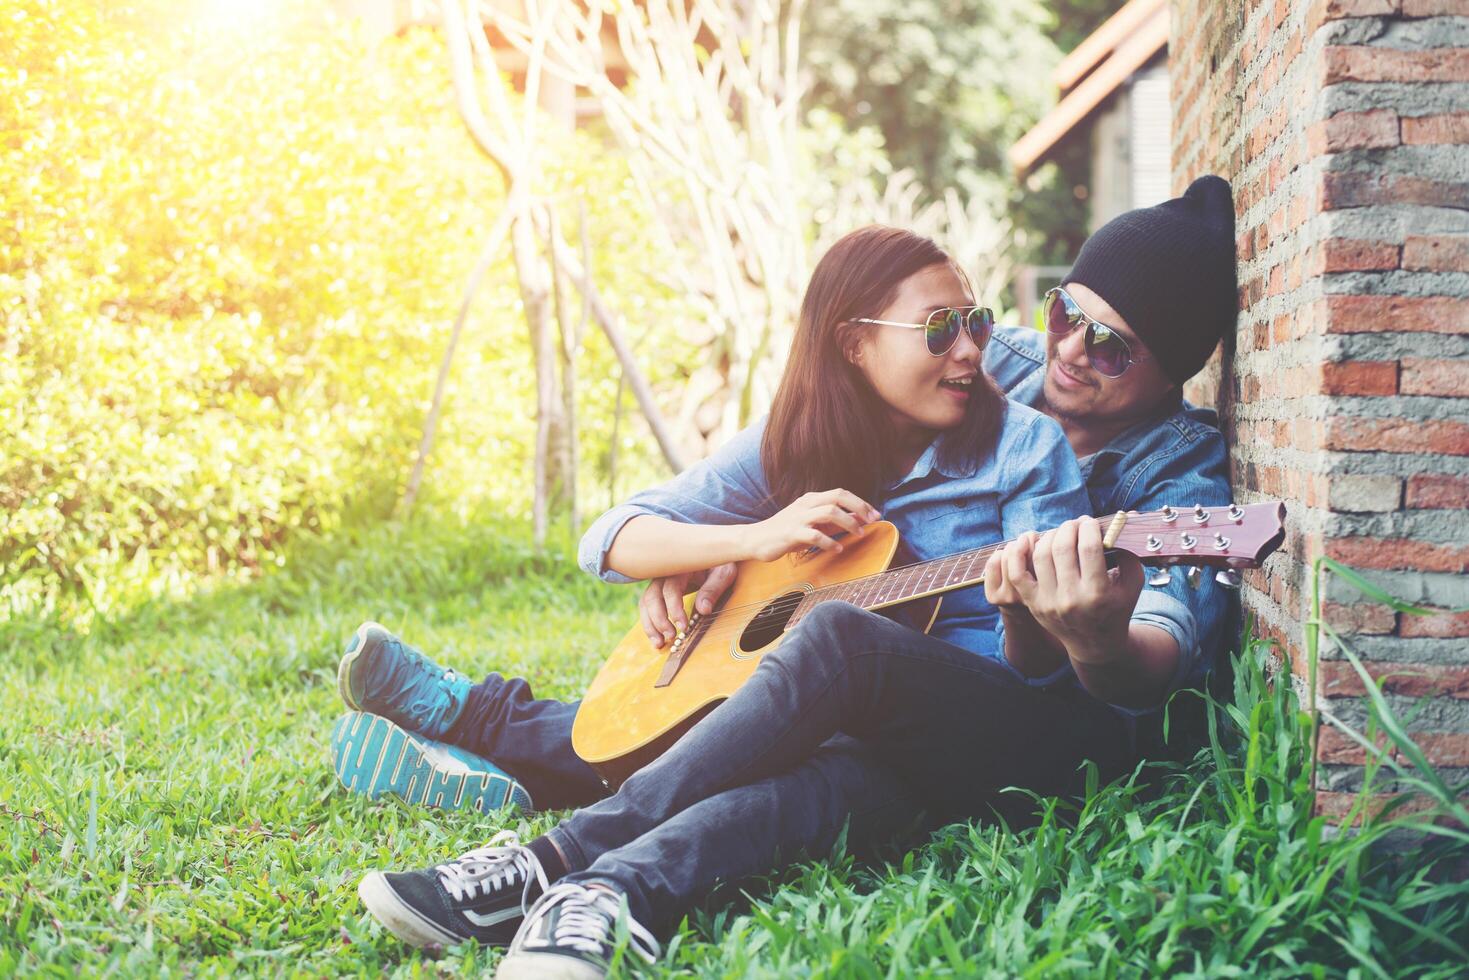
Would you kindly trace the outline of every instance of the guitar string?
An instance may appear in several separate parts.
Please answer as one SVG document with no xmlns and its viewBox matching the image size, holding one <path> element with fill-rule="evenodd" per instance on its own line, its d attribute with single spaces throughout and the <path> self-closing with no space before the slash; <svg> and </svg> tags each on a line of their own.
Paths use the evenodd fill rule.
<svg viewBox="0 0 1469 980">
<path fill-rule="evenodd" d="M 730 622 L 730 615 L 753 609 L 765 609 L 773 619 L 791 612 L 811 596 L 864 583 L 923 565 L 933 565 L 936 571 L 943 564 L 953 561 L 954 567 L 944 574 L 950 574 L 967 561 L 972 572 L 974 564 L 981 559 L 985 560 L 1011 542 L 1006 541 L 938 559 L 921 560 L 868 575 L 816 588 L 811 592 L 803 592 L 771 600 L 751 602 L 721 608 L 704 617 L 695 627 L 699 632 L 698 641 L 717 639 L 745 631 L 753 619 Z M 1129 519 L 1122 533 L 1132 530 L 1146 530 L 1159 527 L 1186 531 L 1191 527 L 1201 533 L 1213 527 L 1237 526 L 1232 521 L 1230 525 L 1203 525 L 1183 522 L 1185 512 L 1180 512 L 1172 521 L 1156 514 L 1138 515 Z M 982 575 L 962 586 L 947 582 L 941 591 L 949 591 L 978 584 L 984 580 Z M 881 600 L 883 604 L 897 605 L 911 598 L 894 595 Z M 929 589 L 938 581 L 937 576 L 927 584 Z M 1201 553 L 1198 557 L 1219 557 Z"/>
<path fill-rule="evenodd" d="M 922 559 L 903 565 L 892 566 L 876 573 L 823 586 L 816 591 L 852 585 L 891 575 L 921 566 L 930 564 L 936 567 L 947 562 L 955 562 L 955 569 L 961 561 L 973 561 L 982 558 L 986 559 L 995 552 L 1012 543 L 1014 539 L 935 559 Z M 1211 529 L 1238 525 L 1184 525 L 1179 517 L 1171 521 L 1153 514 L 1131 517 L 1118 538 L 1135 530 L 1173 529 L 1185 532 L 1192 528 L 1201 534 Z M 705 617 L 704 622 L 713 622 L 719 615 L 769 605 L 769 599 L 732 606 L 725 606 Z M 1199 552 L 1197 557 L 1215 557 L 1206 552 Z M 810 593 L 802 593 L 798 601 Z M 1139 558 L 1146 561 L 1148 556 L 1144 555 Z M 1177 554 L 1169 557 L 1182 557 Z"/>
<path fill-rule="evenodd" d="M 935 569 L 948 562 L 954 562 L 954 567 L 944 574 L 952 574 L 962 563 L 969 562 L 972 574 L 973 564 L 982 558 L 987 560 L 989 556 L 1010 542 L 1000 543 L 938 559 L 923 560 L 900 566 L 895 566 L 877 573 L 823 586 L 810 593 L 801 593 L 781 599 L 759 601 L 724 607 L 705 617 L 702 621 L 706 626 L 700 637 L 715 635 L 719 620 L 731 614 L 762 607 L 768 607 L 774 615 L 782 614 L 803 602 L 809 595 L 859 584 L 923 565 L 933 565 Z M 1129 520 L 1128 528 L 1147 529 L 1151 522 L 1145 519 Z M 896 604 L 911 597 L 892 596 L 883 598 L 884 603 Z M 1159 518 L 1157 522 L 1166 527 L 1178 527 L 1177 520 L 1170 521 Z M 966 585 L 977 584 L 983 580 L 981 576 Z M 1201 552 L 1199 558 L 1218 557 Z M 738 628 L 743 630 L 747 625 L 742 619 Z M 1200 531 L 1208 526 L 1198 525 Z M 936 583 L 937 577 L 929 585 Z"/>
</svg>

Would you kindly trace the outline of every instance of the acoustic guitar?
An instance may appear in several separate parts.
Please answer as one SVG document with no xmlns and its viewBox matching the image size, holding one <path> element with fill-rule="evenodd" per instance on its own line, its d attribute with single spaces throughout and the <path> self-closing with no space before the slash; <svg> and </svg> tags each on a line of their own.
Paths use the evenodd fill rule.
<svg viewBox="0 0 1469 980">
<path fill-rule="evenodd" d="M 892 615 L 925 632 L 936 618 L 942 593 L 982 583 L 985 563 L 1001 543 L 942 558 L 904 564 L 897 528 L 887 521 L 866 525 L 861 536 L 845 536 L 841 553 L 810 549 L 767 562 L 750 560 L 738 563 L 736 581 L 707 616 L 691 610 L 687 630 L 667 649 L 655 648 L 640 626 L 629 631 L 602 667 L 580 706 L 571 735 L 574 749 L 612 789 L 667 749 L 696 722 L 734 692 L 751 675 L 761 658 L 821 602 L 838 600 Z M 1171 565 L 1187 565 L 1186 580 L 1197 587 L 1205 567 L 1215 569 L 1220 583 L 1237 588 L 1240 569 L 1256 567 L 1283 542 L 1285 506 L 1280 501 L 1240 506 L 1118 513 L 1106 520 L 1103 542 L 1110 555 L 1126 551 L 1154 569 L 1149 585 L 1168 584 Z"/>
</svg>

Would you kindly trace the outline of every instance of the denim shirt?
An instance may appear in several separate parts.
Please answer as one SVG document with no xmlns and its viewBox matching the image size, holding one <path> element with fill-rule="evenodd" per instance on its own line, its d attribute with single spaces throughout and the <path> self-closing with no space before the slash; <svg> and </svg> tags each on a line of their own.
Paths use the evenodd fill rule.
<svg viewBox="0 0 1469 980">
<path fill-rule="evenodd" d="M 943 435 L 930 444 L 906 475 L 887 489 L 884 499 L 868 501 L 898 528 L 902 542 L 921 560 L 939 558 L 1012 538 L 1026 531 L 1047 529 L 1090 510 L 1077 461 L 1058 423 L 1031 408 L 1008 401 L 995 447 L 970 475 L 939 465 L 938 452 Z M 607 554 L 619 530 L 634 517 L 647 514 L 686 524 L 750 524 L 771 517 L 782 508 L 771 497 L 759 454 L 765 418 L 738 433 L 728 444 L 659 487 L 641 492 L 601 516 L 586 530 L 577 552 L 581 567 L 609 582 L 626 583 L 633 580 L 607 567 Z M 945 593 L 931 635 L 1004 662 L 996 608 L 984 599 L 982 584 Z"/>
<path fill-rule="evenodd" d="M 1217 426 L 1215 413 L 1183 403 L 1120 433 L 1105 448 L 1079 461 L 1094 515 L 1110 515 L 1120 510 L 1153 511 L 1163 507 L 1190 508 L 1198 502 L 1213 508 L 1230 503 L 1227 445 Z M 1174 571 L 1167 587 L 1144 586 L 1131 621 L 1162 628 L 1174 637 L 1181 655 L 1169 690 L 1197 686 L 1231 639 L 1233 593 L 1217 584 L 1207 568 L 1198 589 L 1187 586 L 1180 571 Z M 985 352 L 984 367 L 1010 399 L 1036 408 L 1042 404 L 1046 354 L 1044 334 L 1027 328 L 997 327 Z M 1034 679 L 1032 683 L 1047 684 L 1070 674 L 1069 664 L 1051 677 Z"/>
</svg>

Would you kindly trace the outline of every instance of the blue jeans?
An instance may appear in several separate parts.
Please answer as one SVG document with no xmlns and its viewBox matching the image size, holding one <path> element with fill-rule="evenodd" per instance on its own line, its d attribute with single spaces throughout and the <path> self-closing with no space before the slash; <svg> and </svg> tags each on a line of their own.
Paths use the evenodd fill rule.
<svg viewBox="0 0 1469 980">
<path fill-rule="evenodd" d="M 922 825 L 925 813 L 910 787 L 855 740 L 837 734 L 790 770 L 726 790 L 691 806 L 619 851 L 623 869 L 637 877 L 636 894 L 645 898 L 634 911 L 640 922 L 653 923 L 653 907 L 665 910 L 669 924 L 718 883 L 770 871 L 803 855 L 829 854 L 844 830 L 847 850 L 860 854 Z M 571 749 L 571 728 L 579 704 L 534 699 L 526 681 L 492 674 L 473 688 L 465 708 L 444 739 L 494 760 L 524 784 L 539 808 L 554 809 L 590 804 L 608 794 L 599 777 Z"/>
<path fill-rule="evenodd" d="M 823 602 L 760 664 L 746 684 L 691 729 L 667 753 L 628 779 L 616 794 L 577 812 L 550 832 L 573 869 L 567 880 L 606 883 L 627 894 L 633 916 L 655 928 L 673 922 L 717 880 L 764 870 L 793 844 L 814 851 L 835 837 L 848 813 L 869 808 L 911 818 L 920 805 L 948 818 L 986 814 L 997 808 L 1004 787 L 1025 787 L 1045 795 L 1074 795 L 1083 785 L 1082 763 L 1093 761 L 1106 781 L 1131 769 L 1138 755 L 1130 725 L 1116 712 L 1072 685 L 1039 689 L 1026 685 L 1002 664 L 845 603 Z M 840 732 L 850 739 L 825 745 Z"/>
<path fill-rule="evenodd" d="M 608 791 L 595 771 L 574 753 L 571 742 L 572 725 L 580 703 L 534 699 L 529 684 L 523 679 L 507 679 L 493 672 L 483 682 L 474 686 L 458 719 L 444 735 L 444 740 L 487 758 L 513 775 L 529 792 L 536 808 L 555 809 L 587 805 L 606 796 Z"/>
</svg>

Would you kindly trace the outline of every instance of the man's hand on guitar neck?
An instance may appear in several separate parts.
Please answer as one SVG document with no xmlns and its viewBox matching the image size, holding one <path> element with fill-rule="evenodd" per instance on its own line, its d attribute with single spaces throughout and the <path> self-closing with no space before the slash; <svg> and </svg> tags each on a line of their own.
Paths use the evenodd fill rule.
<svg viewBox="0 0 1469 980">
<path fill-rule="evenodd" d="M 1004 573 L 997 585 L 1000 609 L 1005 612 L 1007 635 L 1015 617 L 1014 598 L 1018 598 L 1033 621 L 1061 646 L 1086 690 L 1103 701 L 1128 706 L 1151 706 L 1163 695 L 1181 653 L 1171 635 L 1157 627 L 1132 623 L 1131 618 L 1143 585 L 1143 568 L 1135 557 L 1121 552 L 1116 570 L 1107 568 L 1100 525 L 1094 518 L 1077 518 L 1043 534 L 1025 534 L 992 558 L 986 571 L 988 595 L 990 565 Z M 1048 649 L 1031 663 L 1016 663 L 1017 668 L 1031 676 L 1051 672 L 1042 667 L 1061 664 Z"/>
<path fill-rule="evenodd" d="M 684 596 L 694 588 L 699 589 L 694 601 L 695 610 L 706 615 L 711 612 L 720 598 L 735 581 L 737 569 L 735 563 L 724 563 L 709 569 L 652 579 L 648 584 L 639 602 L 640 623 L 655 648 L 661 648 L 688 628 L 688 619 L 685 609 Z"/>
</svg>

